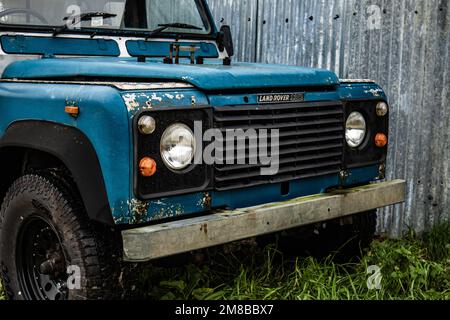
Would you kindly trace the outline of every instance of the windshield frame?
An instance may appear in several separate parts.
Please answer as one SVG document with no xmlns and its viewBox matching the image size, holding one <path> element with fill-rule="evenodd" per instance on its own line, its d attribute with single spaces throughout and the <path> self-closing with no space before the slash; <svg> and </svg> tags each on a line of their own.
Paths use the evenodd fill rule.
<svg viewBox="0 0 450 320">
<path fill-rule="evenodd" d="M 76 35 L 84 35 L 109 36 L 139 37 L 150 38 L 188 39 L 206 39 L 215 40 L 217 37 L 218 31 L 209 7 L 205 0 L 195 0 L 202 19 L 207 25 L 209 28 L 209 33 L 190 33 L 188 29 L 184 32 L 164 31 L 152 36 L 150 35 L 153 30 L 121 29 L 93 28 L 71 29 L 67 29 L 61 32 L 61 34 Z M 57 29 L 61 27 L 61 25 L 57 26 L 23 25 L 25 24 L 9 24 L 0 22 L 0 31 L 4 31 L 27 32 L 31 33 L 35 32 L 40 33 L 53 33 Z"/>
</svg>

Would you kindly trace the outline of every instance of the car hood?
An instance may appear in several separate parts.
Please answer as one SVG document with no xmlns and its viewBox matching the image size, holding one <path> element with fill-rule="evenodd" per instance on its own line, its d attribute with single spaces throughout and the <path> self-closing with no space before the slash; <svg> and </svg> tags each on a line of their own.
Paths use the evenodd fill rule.
<svg viewBox="0 0 450 320">
<path fill-rule="evenodd" d="M 136 79 L 154 81 L 179 81 L 186 82 L 200 89 L 209 91 L 222 90 L 282 88 L 334 86 L 339 84 L 339 78 L 332 72 L 325 70 L 282 65 L 243 63 L 233 62 L 231 66 L 225 66 L 219 62 L 209 62 L 202 65 L 176 64 L 169 65 L 157 60 L 149 60 L 143 63 L 129 58 L 48 58 L 43 59 L 20 61 L 10 64 L 5 70 L 2 77 L 6 79 L 68 79 L 80 77 L 118 79 Z"/>
</svg>

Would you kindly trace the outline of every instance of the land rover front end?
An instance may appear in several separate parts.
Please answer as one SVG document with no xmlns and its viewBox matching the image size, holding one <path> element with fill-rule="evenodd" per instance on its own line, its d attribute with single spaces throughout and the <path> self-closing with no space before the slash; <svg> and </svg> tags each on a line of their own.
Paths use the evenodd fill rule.
<svg viewBox="0 0 450 320">
<path fill-rule="evenodd" d="M 384 181 L 389 134 L 389 104 L 384 91 L 371 80 L 341 80 L 331 71 L 290 66 L 235 62 L 230 27 L 217 29 L 205 0 L 89 1 L 67 0 L 57 4 L 48 0 L 24 1 L 1 0 L 0 5 L 0 64 L 2 72 L 0 88 L 0 196 L 2 203 L 0 218 L 0 250 L 1 278 L 7 294 L 11 299 L 105 299 L 117 297 L 121 265 L 125 262 L 144 262 L 232 242 L 338 219 L 353 226 L 363 236 L 375 231 L 375 209 L 403 202 L 405 198 L 405 181 Z M 73 274 L 79 274 L 80 284 L 74 287 L 69 280 Z M 368 228 L 359 228 L 363 222 Z"/>
</svg>

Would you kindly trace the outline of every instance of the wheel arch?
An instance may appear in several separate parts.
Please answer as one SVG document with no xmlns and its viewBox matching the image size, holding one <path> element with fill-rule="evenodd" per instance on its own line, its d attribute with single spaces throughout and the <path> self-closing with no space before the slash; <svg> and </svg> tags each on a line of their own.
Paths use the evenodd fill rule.
<svg viewBox="0 0 450 320">
<path fill-rule="evenodd" d="M 24 173 L 25 158 L 29 151 L 40 154 L 35 160 L 41 161 L 45 164 L 53 165 L 59 162 L 66 168 L 71 175 L 90 219 L 108 225 L 114 225 L 113 219 L 100 163 L 94 147 L 87 136 L 77 128 L 57 123 L 44 121 L 19 121 L 10 125 L 0 139 L 0 193 L 1 201 L 12 182 Z"/>
</svg>

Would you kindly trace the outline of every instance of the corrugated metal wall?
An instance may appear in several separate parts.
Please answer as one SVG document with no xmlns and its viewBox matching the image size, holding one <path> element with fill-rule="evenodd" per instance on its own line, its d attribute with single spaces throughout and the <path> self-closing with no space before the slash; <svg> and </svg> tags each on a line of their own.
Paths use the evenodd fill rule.
<svg viewBox="0 0 450 320">
<path fill-rule="evenodd" d="M 229 24 L 233 29 L 238 60 L 289 64 L 332 69 L 342 78 L 370 78 L 377 81 L 388 93 L 391 107 L 391 145 L 388 163 L 389 171 L 388 178 L 405 178 L 408 182 L 408 199 L 406 205 L 386 210 L 380 217 L 380 230 L 396 235 L 411 226 L 420 231 L 427 229 L 439 220 L 450 219 L 450 71 L 449 51 L 450 37 L 449 23 L 450 19 L 449 0 L 208 0 L 218 25 Z M 376 16 L 382 17 L 377 26 Z"/>
</svg>

